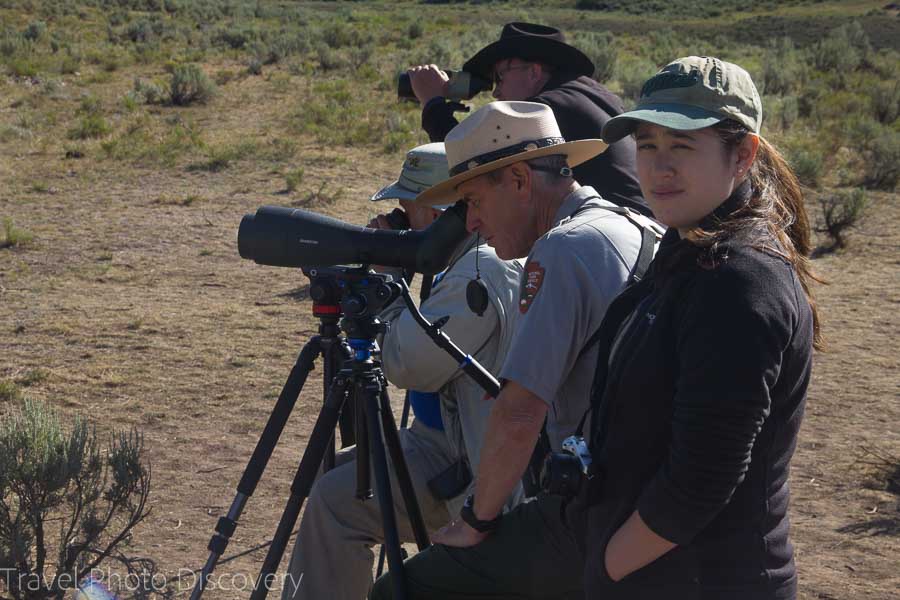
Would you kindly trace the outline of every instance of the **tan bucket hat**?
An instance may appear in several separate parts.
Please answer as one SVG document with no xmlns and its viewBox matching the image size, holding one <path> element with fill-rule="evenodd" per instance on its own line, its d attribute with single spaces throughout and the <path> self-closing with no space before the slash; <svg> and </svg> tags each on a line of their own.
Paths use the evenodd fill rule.
<svg viewBox="0 0 900 600">
<path fill-rule="evenodd" d="M 516 162 L 529 160 L 551 155 L 565 155 L 570 167 L 574 167 L 605 151 L 608 145 L 600 139 L 590 139 L 567 142 L 562 136 L 552 110 L 545 104 L 518 101 L 502 102 L 498 101 L 486 105 L 467 118 L 449 132 L 444 141 L 448 161 L 450 178 L 433 186 L 416 197 L 417 202 L 432 205 L 451 203 L 459 198 L 455 188 L 466 181 Z"/>
</svg>

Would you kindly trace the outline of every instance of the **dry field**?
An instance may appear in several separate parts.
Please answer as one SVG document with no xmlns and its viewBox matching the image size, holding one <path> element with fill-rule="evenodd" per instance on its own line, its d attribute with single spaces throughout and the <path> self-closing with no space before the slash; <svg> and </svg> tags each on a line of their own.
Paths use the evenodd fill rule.
<svg viewBox="0 0 900 600">
<path fill-rule="evenodd" d="M 67 415 L 79 413 L 92 417 L 103 431 L 133 426 L 142 428 L 152 469 L 151 515 L 135 532 L 131 553 L 152 557 L 169 577 L 203 566 L 215 520 L 227 510 L 239 478 L 299 349 L 317 329 L 301 272 L 257 265 L 237 257 L 236 232 L 241 216 L 264 204 L 289 205 L 301 202 L 324 182 L 328 191 L 343 190 L 338 200 L 313 199 L 310 208 L 355 223 L 365 223 L 375 212 L 367 196 L 394 175 L 400 161 L 365 149 L 323 148 L 310 139 L 295 138 L 299 148 L 293 163 L 306 171 L 300 189 L 286 194 L 284 174 L 261 161 L 242 160 L 219 172 L 187 171 L 182 161 L 173 168 L 149 168 L 90 155 L 82 159 L 65 159 L 61 141 L 8 143 L 0 146 L 0 214 L 34 235 L 31 244 L 0 250 L 0 380 L 15 380 L 31 370 L 45 369 L 49 377 L 25 390 L 28 395 L 51 402 Z M 817 269 L 831 283 L 818 290 L 830 352 L 818 355 L 800 445 L 794 462 L 792 518 L 803 599 L 896 598 L 900 584 L 900 384 L 896 344 L 900 336 L 900 205 L 896 194 L 873 194 L 873 203 L 846 251 L 816 260 Z M 272 534 L 320 403 L 320 369 L 304 390 L 260 486 L 249 503 L 229 549 L 229 555 L 256 546 Z M 273 99 L 259 78 L 230 83 L 212 106 L 169 110 L 193 118 L 212 139 L 250 139 L 263 144 L 279 127 L 278 115 L 291 108 L 290 86 Z M 232 589 L 256 574 L 265 552 L 260 550 L 218 567 L 220 589 L 207 592 L 209 598 L 246 598 L 248 593 Z M 11 97 L 28 95 L 25 83 L 8 82 L 3 91 Z M 0 122 L 11 123 L 15 112 L 6 100 L 0 103 Z M 120 94 L 130 88 L 131 79 L 126 75 L 107 87 Z M 175 582 L 179 597 L 186 597 L 189 584 Z M 12 404 L 0 402 L 0 415 L 10 412 Z"/>
</svg>

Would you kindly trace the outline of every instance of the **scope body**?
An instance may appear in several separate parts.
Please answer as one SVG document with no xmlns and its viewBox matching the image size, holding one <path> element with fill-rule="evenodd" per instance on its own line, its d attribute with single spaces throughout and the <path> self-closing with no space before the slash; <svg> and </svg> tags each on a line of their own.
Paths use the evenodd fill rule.
<svg viewBox="0 0 900 600">
<path fill-rule="evenodd" d="M 465 204 L 460 202 L 447 210 L 427 229 L 420 231 L 377 230 L 355 225 L 305 210 L 282 207 L 265 206 L 243 217 L 238 232 L 238 247 L 240 256 L 264 265 L 287 267 L 308 267 L 358 264 L 363 265 L 373 264 L 403 268 L 411 271 L 428 274 L 438 273 L 448 265 L 453 252 L 468 235 L 465 226 Z"/>
</svg>

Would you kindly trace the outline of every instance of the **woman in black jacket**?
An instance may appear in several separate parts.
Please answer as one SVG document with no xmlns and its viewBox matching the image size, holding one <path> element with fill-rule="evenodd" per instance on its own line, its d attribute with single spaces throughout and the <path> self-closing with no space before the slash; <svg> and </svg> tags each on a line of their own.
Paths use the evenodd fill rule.
<svg viewBox="0 0 900 600">
<path fill-rule="evenodd" d="M 647 277 L 614 301 L 601 328 L 608 359 L 600 362 L 596 379 L 591 441 L 594 475 L 568 512 L 569 526 L 584 532 L 585 582 L 588 599 L 795 599 L 796 576 L 788 533 L 788 469 L 802 418 L 814 344 L 820 345 L 818 317 L 810 289 L 815 279 L 809 264 L 809 227 L 798 182 L 779 152 L 758 135 L 762 114 L 759 96 L 748 74 L 738 66 L 708 57 L 688 57 L 671 63 L 645 84 L 637 109 L 610 120 L 602 134 L 608 144 L 632 133 L 637 143 L 637 167 L 642 191 L 656 217 L 669 227 Z"/>
</svg>

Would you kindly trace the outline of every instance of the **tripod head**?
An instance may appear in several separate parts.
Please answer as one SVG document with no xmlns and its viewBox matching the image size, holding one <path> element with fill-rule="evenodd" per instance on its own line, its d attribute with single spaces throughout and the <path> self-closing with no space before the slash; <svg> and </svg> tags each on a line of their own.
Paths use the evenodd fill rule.
<svg viewBox="0 0 900 600">
<path fill-rule="evenodd" d="M 340 328 L 346 333 L 352 344 L 354 340 L 372 342 L 377 335 L 386 331 L 387 325 L 378 318 L 379 312 L 401 294 L 403 288 L 392 280 L 391 276 L 370 271 L 364 267 L 355 268 L 345 267 L 313 267 L 302 269 L 304 274 L 310 278 L 309 296 L 313 301 L 313 314 L 318 317 L 340 319 Z"/>
</svg>

